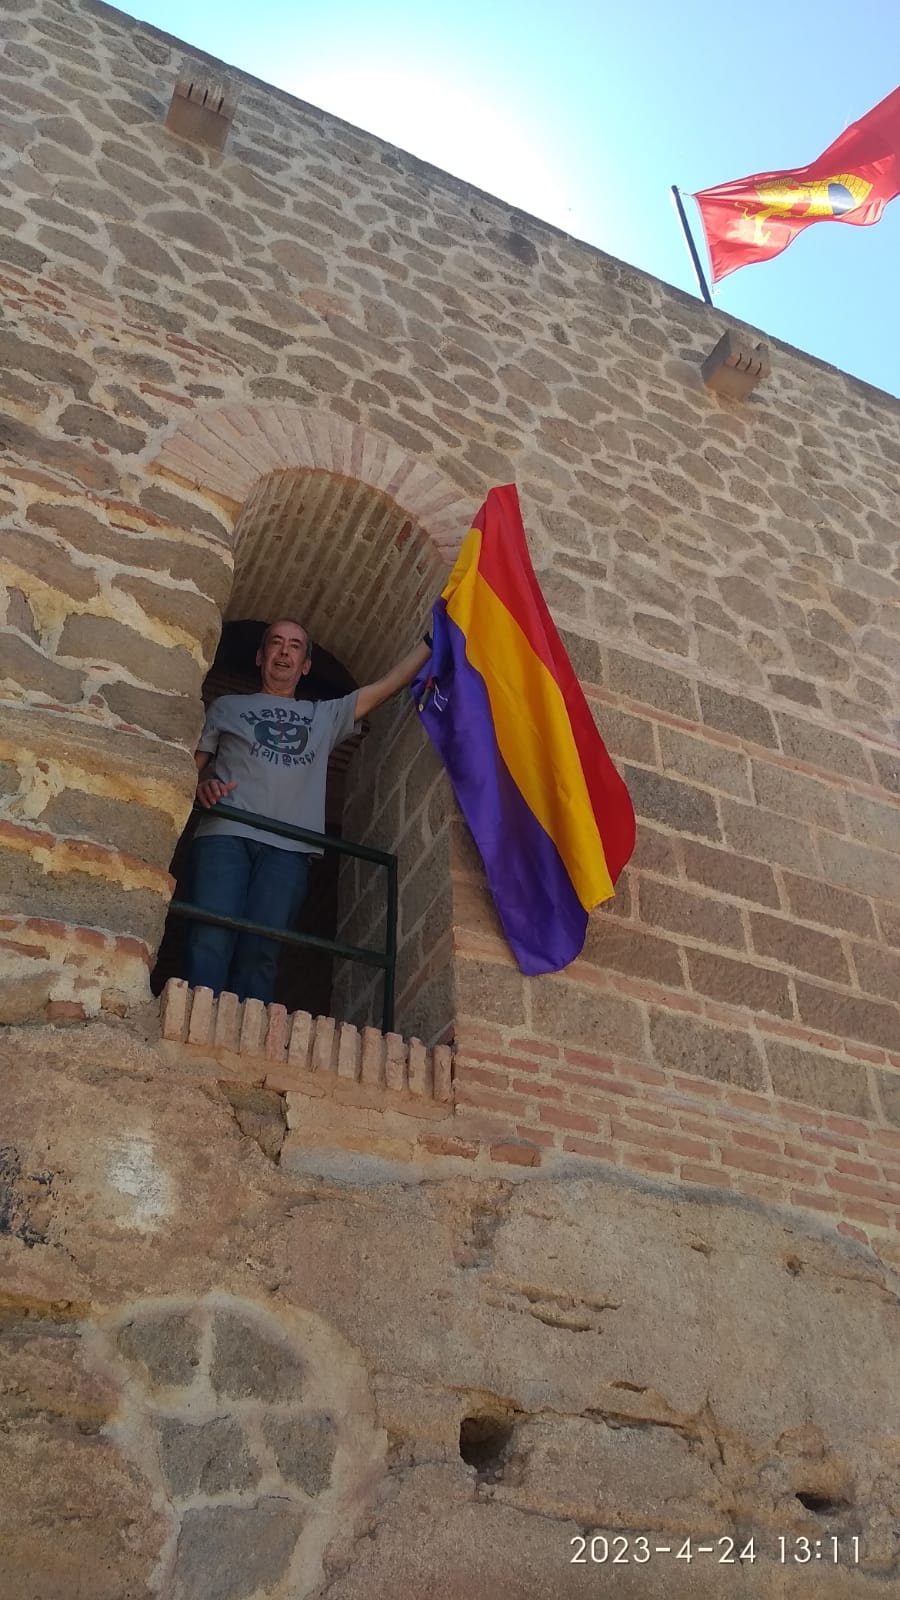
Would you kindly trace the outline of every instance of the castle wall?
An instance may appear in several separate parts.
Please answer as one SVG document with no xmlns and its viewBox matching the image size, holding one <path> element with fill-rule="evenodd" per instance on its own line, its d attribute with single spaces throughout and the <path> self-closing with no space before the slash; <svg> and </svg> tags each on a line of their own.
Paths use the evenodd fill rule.
<svg viewBox="0 0 900 1600">
<path fill-rule="evenodd" d="M 103 1440 L 126 1438 L 115 1331 L 140 1297 L 174 1297 L 201 1345 L 199 1385 L 212 1408 L 217 1317 L 274 1318 L 293 1352 L 334 1328 L 369 1423 L 347 1447 L 328 1517 L 350 1496 L 353 1529 L 374 1526 L 382 1590 L 473 1595 L 497 1587 L 503 1558 L 522 1594 L 578 1592 L 576 1568 L 549 1567 L 548 1518 L 632 1529 L 767 1529 L 767 1565 L 732 1572 L 734 1593 L 791 1595 L 805 1579 L 773 1564 L 773 1538 L 823 1526 L 797 1493 L 822 1503 L 836 1533 L 866 1529 L 867 1573 L 817 1571 L 818 1594 L 862 1595 L 895 1563 L 896 1453 L 889 1427 L 900 1160 L 900 751 L 897 743 L 899 402 L 779 344 L 766 380 L 742 403 L 704 389 L 699 367 L 731 319 L 276 90 L 231 74 L 239 103 L 223 154 L 176 137 L 163 122 L 184 57 L 221 78 L 222 68 L 92 0 L 6 0 L 0 86 L 0 1007 L 10 1059 L 4 1293 L 80 1364 L 83 1339 L 112 1387 L 96 1412 Z M 267 554 L 262 506 L 278 476 L 332 478 L 359 512 L 358 568 L 342 609 L 322 601 L 320 639 L 353 669 L 412 646 L 434 587 L 489 485 L 516 480 L 536 570 L 604 738 L 626 777 L 638 817 L 638 848 L 612 903 L 592 916 L 582 957 L 561 975 L 524 980 L 502 942 L 474 852 L 409 706 L 382 710 L 348 780 L 345 831 L 400 853 L 400 1031 L 453 1045 L 452 1082 L 436 1100 L 434 1057 L 363 1034 L 187 998 L 164 1043 L 142 1003 L 171 888 L 166 868 L 192 799 L 200 685 L 231 603 L 236 544 Z M 216 1507 L 154 1478 L 160 1501 L 132 1524 L 145 1593 L 184 1519 Z M 293 544 L 271 559 L 271 612 L 283 606 L 285 574 L 310 575 L 353 550 L 352 532 L 311 526 L 298 513 Z M 110 1219 L 93 1145 L 76 1156 L 100 1104 L 142 1224 Z M 493 1467 L 464 1467 L 458 1449 L 461 1396 L 512 1429 Z M 438 1534 L 422 1554 L 405 1521 L 424 1494 L 450 1497 L 453 1559 Z M 633 1593 L 717 1594 L 716 1576 L 652 1563 Z M 377 990 L 341 978 L 334 1009 L 355 1026 L 378 1020 Z M 209 1232 L 191 1237 L 189 1172 L 207 1174 Z M 337 1278 L 303 1251 L 310 1216 L 319 1251 L 348 1242 Z M 327 1594 L 351 1599 L 361 1578 L 333 1552 Z M 315 1592 L 316 1553 L 297 1555 L 291 1596 Z M 293 1562 L 299 1496 L 271 1535 Z M 378 928 L 368 899 L 343 924 L 355 938 Z M 220 1523 L 188 1521 L 198 1563 Z M 385 1287 L 387 1242 L 369 1211 L 403 1239 Z M 123 1504 L 144 1503 L 143 1480 L 124 1468 Z M 255 1438 L 277 1426 L 253 1392 Z M 145 1399 L 138 1459 L 160 1408 Z M 162 1113 L 169 1093 L 184 1097 L 184 1123 Z M 217 1214 L 220 1177 L 241 1199 Z M 220 1079 L 242 1085 L 223 1106 Z"/>
</svg>

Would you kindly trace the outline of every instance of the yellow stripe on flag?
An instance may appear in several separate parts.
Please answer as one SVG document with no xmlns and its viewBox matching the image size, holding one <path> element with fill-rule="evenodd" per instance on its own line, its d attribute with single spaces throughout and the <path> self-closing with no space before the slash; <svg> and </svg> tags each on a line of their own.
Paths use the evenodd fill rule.
<svg viewBox="0 0 900 1600">
<path fill-rule="evenodd" d="M 480 533 L 474 529 L 467 535 L 445 591 L 448 615 L 465 636 L 467 657 L 486 685 L 499 752 L 523 798 L 557 848 L 582 905 L 588 910 L 614 893 L 563 695 L 555 679 L 535 654 L 521 628 L 493 590 L 477 573 Z"/>
</svg>

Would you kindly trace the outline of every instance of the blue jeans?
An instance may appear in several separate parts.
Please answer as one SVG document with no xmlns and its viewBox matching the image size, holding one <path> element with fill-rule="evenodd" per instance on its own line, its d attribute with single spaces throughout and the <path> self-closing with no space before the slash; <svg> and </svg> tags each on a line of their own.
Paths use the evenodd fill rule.
<svg viewBox="0 0 900 1600">
<path fill-rule="evenodd" d="M 207 835 L 194 839 L 190 856 L 189 899 L 204 909 L 257 922 L 281 930 L 289 929 L 306 895 L 309 859 L 305 853 L 284 850 L 246 837 L 223 835 Z M 281 945 L 276 941 L 210 924 L 192 922 L 188 924 L 186 975 L 189 986 L 236 993 L 239 1000 L 254 998 L 271 1002 Z"/>
</svg>

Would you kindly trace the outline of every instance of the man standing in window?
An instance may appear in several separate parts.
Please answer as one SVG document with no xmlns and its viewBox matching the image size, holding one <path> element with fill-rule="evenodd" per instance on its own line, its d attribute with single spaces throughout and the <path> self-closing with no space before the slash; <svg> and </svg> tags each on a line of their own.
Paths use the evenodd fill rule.
<svg viewBox="0 0 900 1600">
<path fill-rule="evenodd" d="M 381 679 L 337 700 L 309 702 L 294 698 L 297 687 L 312 665 L 308 632 L 294 620 L 278 619 L 268 625 L 255 659 L 262 678 L 258 693 L 221 696 L 210 707 L 195 756 L 199 774 L 196 799 L 209 812 L 224 798 L 231 807 L 319 832 L 323 832 L 328 756 L 362 718 L 411 682 L 430 652 L 424 642 Z M 190 866 L 190 899 L 203 909 L 284 930 L 290 927 L 305 897 L 311 845 L 264 832 L 247 824 L 211 815 L 200 822 L 192 847 Z M 276 940 L 193 921 L 189 926 L 185 975 L 190 986 L 235 993 L 239 999 L 271 1000 L 280 948 Z"/>
</svg>

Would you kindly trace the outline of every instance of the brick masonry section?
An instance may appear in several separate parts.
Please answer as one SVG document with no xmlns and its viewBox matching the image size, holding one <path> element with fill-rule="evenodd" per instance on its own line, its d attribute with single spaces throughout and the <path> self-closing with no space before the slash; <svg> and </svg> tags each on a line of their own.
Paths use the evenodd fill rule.
<svg viewBox="0 0 900 1600">
<path fill-rule="evenodd" d="M 785 1029 L 765 1039 L 662 1011 L 650 1017 L 658 1064 L 650 1066 L 617 1052 L 603 1054 L 484 1023 L 464 1025 L 455 1055 L 447 1045 L 427 1051 L 420 1042 L 270 1005 L 188 988 L 182 980 L 171 980 L 161 1000 L 161 1034 L 170 1047 L 210 1067 L 217 1078 L 259 1084 L 286 1097 L 289 1133 L 285 1160 L 318 1145 L 418 1167 L 435 1163 L 473 1171 L 501 1166 L 523 1176 L 597 1162 L 649 1182 L 737 1194 L 817 1218 L 840 1232 L 883 1249 L 900 1226 L 900 1056 L 862 1058 L 837 1039 Z"/>
<path fill-rule="evenodd" d="M 446 1116 L 451 1098 L 451 1051 L 447 1045 L 427 1050 L 421 1041 L 346 1023 L 300 1011 L 289 1014 L 283 1006 L 250 999 L 242 1003 L 230 992 L 214 997 L 209 989 L 189 989 L 184 980 L 171 978 L 164 989 L 160 1009 L 162 1039 L 195 1047 L 197 1051 L 235 1069 L 218 1075 L 255 1081 L 279 1093 L 329 1094 L 355 1105 L 383 1106 L 400 1100 L 416 1104 L 416 1114 Z"/>
<path fill-rule="evenodd" d="M 471 515 L 491 483 L 517 481 L 538 579 L 613 756 L 627 774 L 639 817 L 637 850 L 613 904 L 592 916 L 583 955 L 566 973 L 527 982 L 509 962 L 474 852 L 409 706 L 383 709 L 348 775 L 345 834 L 397 851 L 400 867 L 399 1025 L 406 1036 L 457 1042 L 455 1100 L 434 1097 L 435 1055 L 381 1039 L 367 975 L 339 973 L 331 1002 L 344 1024 L 192 1002 L 181 1048 L 228 1070 L 296 1074 L 291 1138 L 338 1138 L 340 1123 L 407 1160 L 416 1120 L 444 1118 L 445 1161 L 496 1161 L 525 1176 L 548 1159 L 642 1161 L 648 1175 L 690 1183 L 709 1170 L 750 1196 L 819 1195 L 820 1206 L 893 1204 L 842 1187 L 876 1177 L 830 1168 L 833 1187 L 758 1162 L 786 1162 L 790 1105 L 814 1128 L 837 1116 L 889 1135 L 900 1117 L 900 773 L 896 738 L 900 539 L 896 519 L 900 423 L 898 402 L 774 343 L 771 374 L 745 406 L 704 389 L 700 366 L 728 319 L 691 299 L 325 115 L 236 74 L 241 92 L 227 150 L 203 159 L 164 128 L 165 105 L 184 64 L 184 48 L 102 7 L 81 6 L 73 37 L 71 0 L 15 0 L 3 62 L 0 382 L 4 456 L 0 502 L 0 846 L 4 1015 L 30 1021 L 50 1002 L 58 1026 L 136 998 L 167 895 L 166 869 L 190 800 L 201 685 L 221 617 L 260 616 L 289 605 L 362 682 L 408 648 Z M 753 1137 L 783 1143 L 737 1158 L 634 1142 L 635 1126 L 703 1147 L 706 1134 L 641 1115 L 647 1097 L 685 1094 L 712 1139 L 719 1108 L 752 1096 Z M 375 943 L 380 911 L 372 886 L 356 868 L 342 878 L 340 920 L 346 937 Z"/>
</svg>

